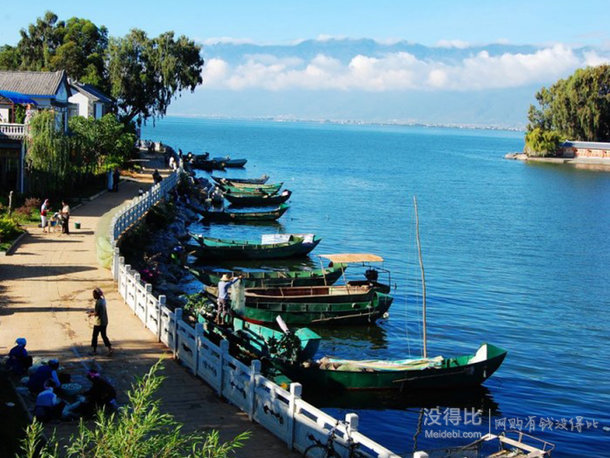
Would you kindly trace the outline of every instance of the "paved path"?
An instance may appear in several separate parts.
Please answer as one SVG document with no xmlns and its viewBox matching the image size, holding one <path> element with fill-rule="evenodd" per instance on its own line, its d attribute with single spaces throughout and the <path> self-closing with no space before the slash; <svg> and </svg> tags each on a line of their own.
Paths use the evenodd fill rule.
<svg viewBox="0 0 610 458">
<path fill-rule="evenodd" d="M 80 383 L 87 368 L 94 364 L 99 366 L 102 373 L 113 381 L 121 393 L 118 401 L 125 402 L 125 394 L 136 376 L 143 375 L 161 356 L 171 357 L 164 345 L 159 343 L 124 303 L 118 293 L 109 271 L 97 266 L 94 233 L 99 217 L 111 209 L 136 196 L 140 187 L 147 188 L 149 184 L 122 181 L 118 193 L 106 193 L 71 212 L 71 235 L 57 233 L 43 234 L 40 228 L 32 228 L 12 256 L 0 257 L 0 354 L 7 354 L 17 337 L 27 337 L 27 348 L 33 356 L 56 357 Z M 219 399 L 208 385 L 190 374 L 174 360 L 167 359 L 163 373 L 167 378 L 158 393 L 164 409 L 185 425 L 186 430 L 214 428 L 220 431 L 222 440 L 228 440 L 243 430 L 251 430 L 253 434 L 246 447 L 237 451 L 237 457 L 279 457 L 292 455 L 280 440 L 257 424 L 249 421 L 246 415 L 233 406 Z M 101 287 L 107 298 L 109 319 L 108 334 L 116 353 L 111 357 L 107 356 L 100 337 L 98 356 L 94 359 L 88 355 L 91 330 L 86 311 L 93 307 L 92 291 L 95 286 Z M 58 424 L 58 434 L 65 437 L 76 430 L 75 422 Z M 76 220 L 82 224 L 79 230 L 72 229 Z"/>
</svg>

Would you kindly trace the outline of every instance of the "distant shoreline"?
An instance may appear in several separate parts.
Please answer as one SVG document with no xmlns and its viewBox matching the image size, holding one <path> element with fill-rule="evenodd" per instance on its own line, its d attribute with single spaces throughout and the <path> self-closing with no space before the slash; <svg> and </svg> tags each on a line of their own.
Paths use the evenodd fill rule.
<svg viewBox="0 0 610 458">
<path fill-rule="evenodd" d="M 199 119 L 206 120 L 243 121 L 252 121 L 284 123 L 309 123 L 339 125 L 370 126 L 385 126 L 408 127 L 437 128 L 475 130 L 521 132 L 525 133 L 524 128 L 496 126 L 488 126 L 472 124 L 445 124 L 427 123 L 404 121 L 375 121 L 345 120 L 294 118 L 270 117 L 233 117 L 215 116 L 182 114 L 174 114 L 165 116 L 168 118 Z"/>
</svg>

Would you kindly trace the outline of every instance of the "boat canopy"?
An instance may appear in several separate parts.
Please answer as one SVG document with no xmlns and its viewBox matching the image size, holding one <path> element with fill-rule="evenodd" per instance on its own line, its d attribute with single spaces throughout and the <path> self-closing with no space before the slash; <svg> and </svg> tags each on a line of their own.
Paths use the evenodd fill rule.
<svg viewBox="0 0 610 458">
<path fill-rule="evenodd" d="M 329 260 L 330 262 L 343 264 L 352 263 L 382 262 L 385 260 L 382 257 L 377 255 L 365 253 L 345 253 L 343 254 L 328 254 L 320 255 L 318 256 Z"/>
</svg>

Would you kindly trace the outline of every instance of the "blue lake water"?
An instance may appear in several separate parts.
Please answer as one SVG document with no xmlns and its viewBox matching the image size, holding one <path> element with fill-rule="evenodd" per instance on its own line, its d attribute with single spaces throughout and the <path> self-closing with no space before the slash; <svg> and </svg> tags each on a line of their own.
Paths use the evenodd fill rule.
<svg viewBox="0 0 610 458">
<path fill-rule="evenodd" d="M 211 236 L 255 239 L 268 232 L 312 232 L 324 238 L 314 253 L 370 252 L 382 255 L 396 285 L 390 317 L 375 326 L 325 330 L 322 353 L 355 358 L 404 358 L 421 354 L 421 286 L 416 244 L 413 196 L 417 196 L 427 292 L 428 354 L 457 355 L 471 353 L 484 341 L 508 349 L 507 360 L 479 393 L 439 393 L 434 396 L 337 396 L 313 399 L 326 411 L 340 418 L 353 410 L 360 415 L 360 430 L 395 452 L 407 456 L 417 449 L 433 449 L 466 444 L 465 434 L 518 428 L 557 445 L 553 456 L 610 456 L 610 347 L 606 344 L 610 320 L 610 173 L 564 166 L 527 164 L 503 159 L 504 154 L 522 150 L 524 134 L 513 132 L 389 126 L 369 126 L 166 118 L 143 129 L 142 137 L 160 141 L 188 152 L 249 159 L 245 169 L 230 170 L 226 176 L 256 177 L 266 173 L 292 191 L 291 207 L 276 226 L 228 225 L 197 226 L 193 229 Z M 461 437 L 431 438 L 425 432 L 433 431 Z M 472 409 L 482 411 L 471 419 Z"/>
</svg>

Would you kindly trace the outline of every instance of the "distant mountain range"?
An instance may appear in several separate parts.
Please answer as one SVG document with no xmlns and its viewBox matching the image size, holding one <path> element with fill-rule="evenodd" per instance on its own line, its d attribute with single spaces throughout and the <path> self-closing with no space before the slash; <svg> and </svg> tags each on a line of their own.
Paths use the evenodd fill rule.
<svg viewBox="0 0 610 458">
<path fill-rule="evenodd" d="M 349 122 L 378 122 L 462 125 L 490 127 L 523 128 L 527 122 L 527 112 L 537 90 L 571 74 L 576 68 L 610 62 L 610 52 L 590 47 L 573 48 L 559 44 L 548 46 L 494 44 L 475 46 L 427 46 L 406 41 L 383 43 L 367 38 L 350 39 L 307 40 L 292 44 L 278 45 L 232 42 L 203 43 L 203 54 L 206 61 L 203 74 L 204 84 L 192 94 L 185 94 L 172 104 L 169 114 L 194 116 L 250 118 L 267 118 Z"/>
</svg>

